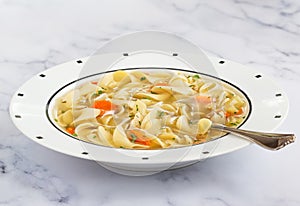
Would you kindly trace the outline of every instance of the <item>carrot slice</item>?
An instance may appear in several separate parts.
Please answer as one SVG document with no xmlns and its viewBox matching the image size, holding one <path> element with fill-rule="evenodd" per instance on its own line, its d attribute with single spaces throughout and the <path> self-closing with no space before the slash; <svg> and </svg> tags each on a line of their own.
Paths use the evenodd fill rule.
<svg viewBox="0 0 300 206">
<path fill-rule="evenodd" d="M 225 112 L 225 117 L 227 118 L 233 115 L 231 114 L 233 113 L 228 112 Z"/>
<path fill-rule="evenodd" d="M 196 100 L 200 103 L 208 104 L 212 102 L 210 101 L 212 101 L 210 96 L 204 96 L 198 95 L 200 96 L 196 96 Z"/>
<path fill-rule="evenodd" d="M 100 109 L 106 111 L 114 110 L 116 109 L 116 105 L 115 105 L 109 101 L 103 100 L 98 100 L 97 102 L 96 100 L 92 106 L 93 108 Z"/>
<path fill-rule="evenodd" d="M 105 114 L 105 110 L 100 109 L 100 114 L 96 117 L 101 117 Z"/>
<path fill-rule="evenodd" d="M 92 81 L 91 84 L 97 85 L 99 83 L 96 81 Z"/>
<path fill-rule="evenodd" d="M 233 112 L 225 112 L 225 116 L 226 118 L 234 115 L 241 115 L 243 113 L 243 109 L 241 107 L 237 112 L 231 113 Z"/>
<path fill-rule="evenodd" d="M 137 144 L 147 145 L 149 146 L 151 142 L 150 141 L 141 131 L 135 130 L 128 130 L 127 133 L 129 140 Z"/>
<path fill-rule="evenodd" d="M 243 113 L 243 109 L 241 108 L 238 110 L 239 111 L 233 114 L 237 115 L 241 115 Z"/>
<path fill-rule="evenodd" d="M 72 135 L 75 134 L 75 128 L 73 127 L 67 127 L 66 130 L 68 133 Z"/>
</svg>

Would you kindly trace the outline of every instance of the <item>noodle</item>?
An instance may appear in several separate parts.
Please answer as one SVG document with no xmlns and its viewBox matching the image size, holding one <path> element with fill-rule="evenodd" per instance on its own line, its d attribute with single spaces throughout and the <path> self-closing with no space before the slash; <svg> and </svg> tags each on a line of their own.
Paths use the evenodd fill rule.
<svg viewBox="0 0 300 206">
<path fill-rule="evenodd" d="M 143 71 L 138 69 L 129 71 L 120 70 L 102 75 L 100 79 L 82 84 L 57 99 L 54 108 L 54 117 L 58 125 L 66 132 L 79 139 L 101 145 L 119 148 L 138 149 L 155 149 L 186 146 L 205 142 L 222 134 L 210 130 L 212 122 L 223 124 L 232 127 L 237 127 L 243 122 L 248 112 L 248 105 L 246 100 L 235 88 L 220 81 L 193 73 L 174 71 Z"/>
</svg>

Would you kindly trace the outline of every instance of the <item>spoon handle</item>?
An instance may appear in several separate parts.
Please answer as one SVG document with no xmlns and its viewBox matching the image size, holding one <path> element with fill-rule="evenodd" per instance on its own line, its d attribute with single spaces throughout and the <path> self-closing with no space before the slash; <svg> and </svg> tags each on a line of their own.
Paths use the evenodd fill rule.
<svg viewBox="0 0 300 206">
<path fill-rule="evenodd" d="M 278 150 L 284 147 L 289 144 L 294 142 L 296 138 L 294 134 L 284 134 L 272 133 L 258 132 L 239 129 L 227 127 L 219 124 L 213 124 L 211 128 L 212 129 L 218 130 L 224 132 L 231 133 L 238 136 L 242 137 L 259 145 L 267 149 L 272 150 Z"/>
</svg>

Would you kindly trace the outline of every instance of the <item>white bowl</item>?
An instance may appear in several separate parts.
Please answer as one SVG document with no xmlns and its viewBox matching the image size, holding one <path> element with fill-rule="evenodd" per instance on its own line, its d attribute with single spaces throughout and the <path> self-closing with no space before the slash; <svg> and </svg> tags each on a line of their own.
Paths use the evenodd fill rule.
<svg viewBox="0 0 300 206">
<path fill-rule="evenodd" d="M 98 73 L 105 70 L 100 68 L 83 72 L 82 69 L 85 64 L 92 57 L 87 57 L 81 59 L 68 62 L 54 67 L 34 76 L 30 80 L 20 87 L 11 100 L 10 111 L 11 118 L 19 130 L 23 132 L 29 138 L 46 147 L 62 153 L 81 158 L 98 161 L 103 166 L 119 173 L 131 175 L 141 175 L 148 174 L 168 169 L 172 169 L 186 166 L 207 158 L 225 154 L 240 149 L 249 145 L 249 141 L 230 135 L 202 144 L 187 147 L 159 150 L 132 150 L 112 148 L 93 144 L 81 141 L 75 138 L 70 137 L 56 128 L 52 118 L 47 111 L 52 109 L 51 99 L 58 97 L 57 93 L 62 92 L 71 88 L 65 85 L 71 85 L 73 81 L 77 81 L 78 77 L 85 77 L 89 75 L 93 75 L 96 69 Z M 274 81 L 261 73 L 234 62 L 214 57 L 209 57 L 215 69 L 215 76 L 229 82 L 246 94 L 250 101 L 251 105 L 251 113 L 249 117 L 241 127 L 245 129 L 260 131 L 271 131 L 278 127 L 287 115 L 288 109 L 288 100 L 286 95 L 281 88 L 276 85 Z M 178 60 L 178 56 L 168 55 L 152 52 L 146 52 L 133 55 L 126 56 L 120 61 L 112 66 L 110 69 L 124 69 L 132 67 L 136 68 L 145 67 L 153 67 L 153 59 L 156 59 L 154 66 L 164 68 L 176 68 L 190 70 L 189 66 Z M 110 58 L 111 54 L 105 53 L 93 56 L 91 61 L 94 66 L 101 65 L 101 60 Z"/>
</svg>

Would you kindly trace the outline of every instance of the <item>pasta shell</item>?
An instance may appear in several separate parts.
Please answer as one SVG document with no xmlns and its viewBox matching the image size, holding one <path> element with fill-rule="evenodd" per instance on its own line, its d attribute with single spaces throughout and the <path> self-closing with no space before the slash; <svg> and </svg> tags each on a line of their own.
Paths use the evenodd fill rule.
<svg viewBox="0 0 300 206">
<path fill-rule="evenodd" d="M 172 94 L 173 94 L 173 88 L 169 86 L 154 86 L 151 88 L 151 92 L 159 94 L 167 92 L 167 93 Z"/>
<path fill-rule="evenodd" d="M 122 81 L 117 82 L 116 86 L 118 87 L 122 87 L 122 86 L 126 85 L 131 82 L 130 78 L 127 76 L 125 77 L 121 80 Z"/>
<path fill-rule="evenodd" d="M 113 146 L 113 142 L 112 135 L 111 136 L 110 132 L 106 131 L 104 127 L 100 126 L 99 125 L 97 132 L 99 140 L 101 143 L 102 144 L 108 146 Z"/>
<path fill-rule="evenodd" d="M 172 96 L 168 93 L 157 94 L 145 93 L 136 93 L 135 95 L 134 93 L 134 97 L 139 98 L 143 98 L 150 99 L 158 101 L 164 101 L 171 97 Z"/>
<path fill-rule="evenodd" d="M 161 108 L 170 112 L 176 113 L 176 109 L 173 105 L 169 104 L 163 104 L 162 103 Z"/>
<path fill-rule="evenodd" d="M 177 127 L 179 131 L 191 132 L 193 131 L 188 122 L 188 119 L 184 116 L 183 115 L 179 117 L 176 123 L 176 127 Z"/>
<path fill-rule="evenodd" d="M 62 114 L 62 119 L 64 122 L 64 123 L 68 125 L 72 123 L 74 119 L 73 115 L 72 110 L 70 110 L 66 111 L 66 112 Z"/>
<path fill-rule="evenodd" d="M 95 124 L 89 123 L 83 123 L 79 125 L 75 128 L 75 132 L 78 136 L 78 137 L 82 138 L 87 139 L 87 136 L 96 132 L 97 126 L 93 125 Z"/>
<path fill-rule="evenodd" d="M 202 135 L 207 133 L 210 128 L 212 124 L 212 121 L 206 118 L 203 118 L 199 120 L 198 123 L 198 133 Z"/>
<path fill-rule="evenodd" d="M 191 95 L 195 93 L 195 91 L 189 87 L 189 85 L 179 77 L 176 77 L 172 79 L 169 82 L 170 86 L 173 86 L 171 87 L 173 92 L 186 95 Z"/>
<path fill-rule="evenodd" d="M 141 127 L 141 124 L 143 117 L 140 112 L 137 112 L 131 122 L 131 126 L 133 127 L 137 127 L 137 128 Z"/>
<path fill-rule="evenodd" d="M 129 75 L 132 82 L 140 82 L 141 78 L 145 77 L 145 79 L 147 75 L 145 73 L 138 71 L 132 71 Z"/>
<path fill-rule="evenodd" d="M 164 140 L 174 140 L 178 138 L 178 136 L 174 134 L 170 128 L 169 127 L 165 129 L 157 136 L 161 139 Z"/>
<path fill-rule="evenodd" d="M 145 130 L 146 131 L 151 134 L 156 135 L 160 133 L 160 129 L 161 129 L 163 125 L 162 126 L 162 121 L 161 117 L 158 116 L 159 112 L 161 112 L 162 111 L 157 108 L 155 108 L 147 114 L 144 118 L 141 124 L 141 128 Z"/>
<path fill-rule="evenodd" d="M 156 102 L 152 100 L 148 99 L 143 99 L 139 100 L 141 101 L 147 106 L 149 106 L 155 104 Z"/>
<path fill-rule="evenodd" d="M 123 71 L 124 70 L 120 70 L 113 73 L 113 80 L 117 82 L 118 82 L 122 81 L 125 77 L 129 77 L 128 76 L 127 72 Z"/>
<path fill-rule="evenodd" d="M 173 73 L 165 72 L 151 72 L 149 76 L 148 74 L 146 77 L 149 82 L 153 83 L 161 81 L 167 81 L 175 75 Z"/>
<path fill-rule="evenodd" d="M 62 114 L 58 116 L 57 119 L 57 123 L 62 127 L 67 127 L 68 125 L 64 122 L 63 118 L 63 114 Z"/>
<path fill-rule="evenodd" d="M 226 120 L 226 118 L 224 114 L 224 112 L 220 113 L 218 113 L 214 112 L 214 113 L 211 118 L 210 118 L 212 122 L 218 123 L 221 124 L 225 124 Z"/>
<path fill-rule="evenodd" d="M 143 116 L 145 116 L 147 113 L 147 107 L 145 103 L 140 100 L 136 100 L 138 101 L 135 101 L 135 103 L 132 109 L 133 109 L 134 114 L 138 112 Z"/>
<path fill-rule="evenodd" d="M 77 116 L 73 122 L 73 124 L 79 124 L 85 121 L 89 121 L 94 120 L 94 122 L 98 122 L 96 121 L 96 117 L 100 114 L 100 110 L 99 109 L 89 108 L 85 108 L 81 110 L 76 112 L 77 114 Z M 75 115 L 75 110 L 74 113 Z"/>
<path fill-rule="evenodd" d="M 97 135 L 97 134 L 92 133 L 92 134 L 87 135 L 87 137 L 86 137 L 90 142 L 101 145 L 107 145 L 102 143 Z"/>
<path fill-rule="evenodd" d="M 106 88 L 108 88 L 106 87 L 114 81 L 113 79 L 113 75 L 112 73 L 108 73 L 108 74 L 102 76 L 102 77 L 98 82 L 98 86 Z"/>
<path fill-rule="evenodd" d="M 113 136 L 113 142 L 116 147 L 132 148 L 141 149 L 149 148 L 149 146 L 137 144 L 133 143 L 128 139 L 126 134 L 124 130 L 119 124 L 114 131 Z"/>
<path fill-rule="evenodd" d="M 191 112 L 192 112 L 186 104 L 183 104 L 183 105 L 179 107 L 179 113 L 184 116 L 188 119 L 192 119 Z"/>
<path fill-rule="evenodd" d="M 97 85 L 89 83 L 87 84 L 85 84 L 77 90 L 76 91 L 76 95 L 80 96 L 84 96 L 89 94 L 92 93 L 92 94 L 99 90 L 100 89 Z"/>
<path fill-rule="evenodd" d="M 69 92 L 62 97 L 58 99 L 57 99 L 56 103 L 56 107 L 57 107 L 59 111 L 66 111 L 72 108 L 74 100 L 74 93 L 76 92 L 72 91 L 70 92 Z"/>
<path fill-rule="evenodd" d="M 110 123 L 113 119 L 112 115 L 105 115 L 100 118 L 98 118 L 98 122 L 99 120 L 102 124 L 106 125 L 110 125 Z"/>
</svg>

